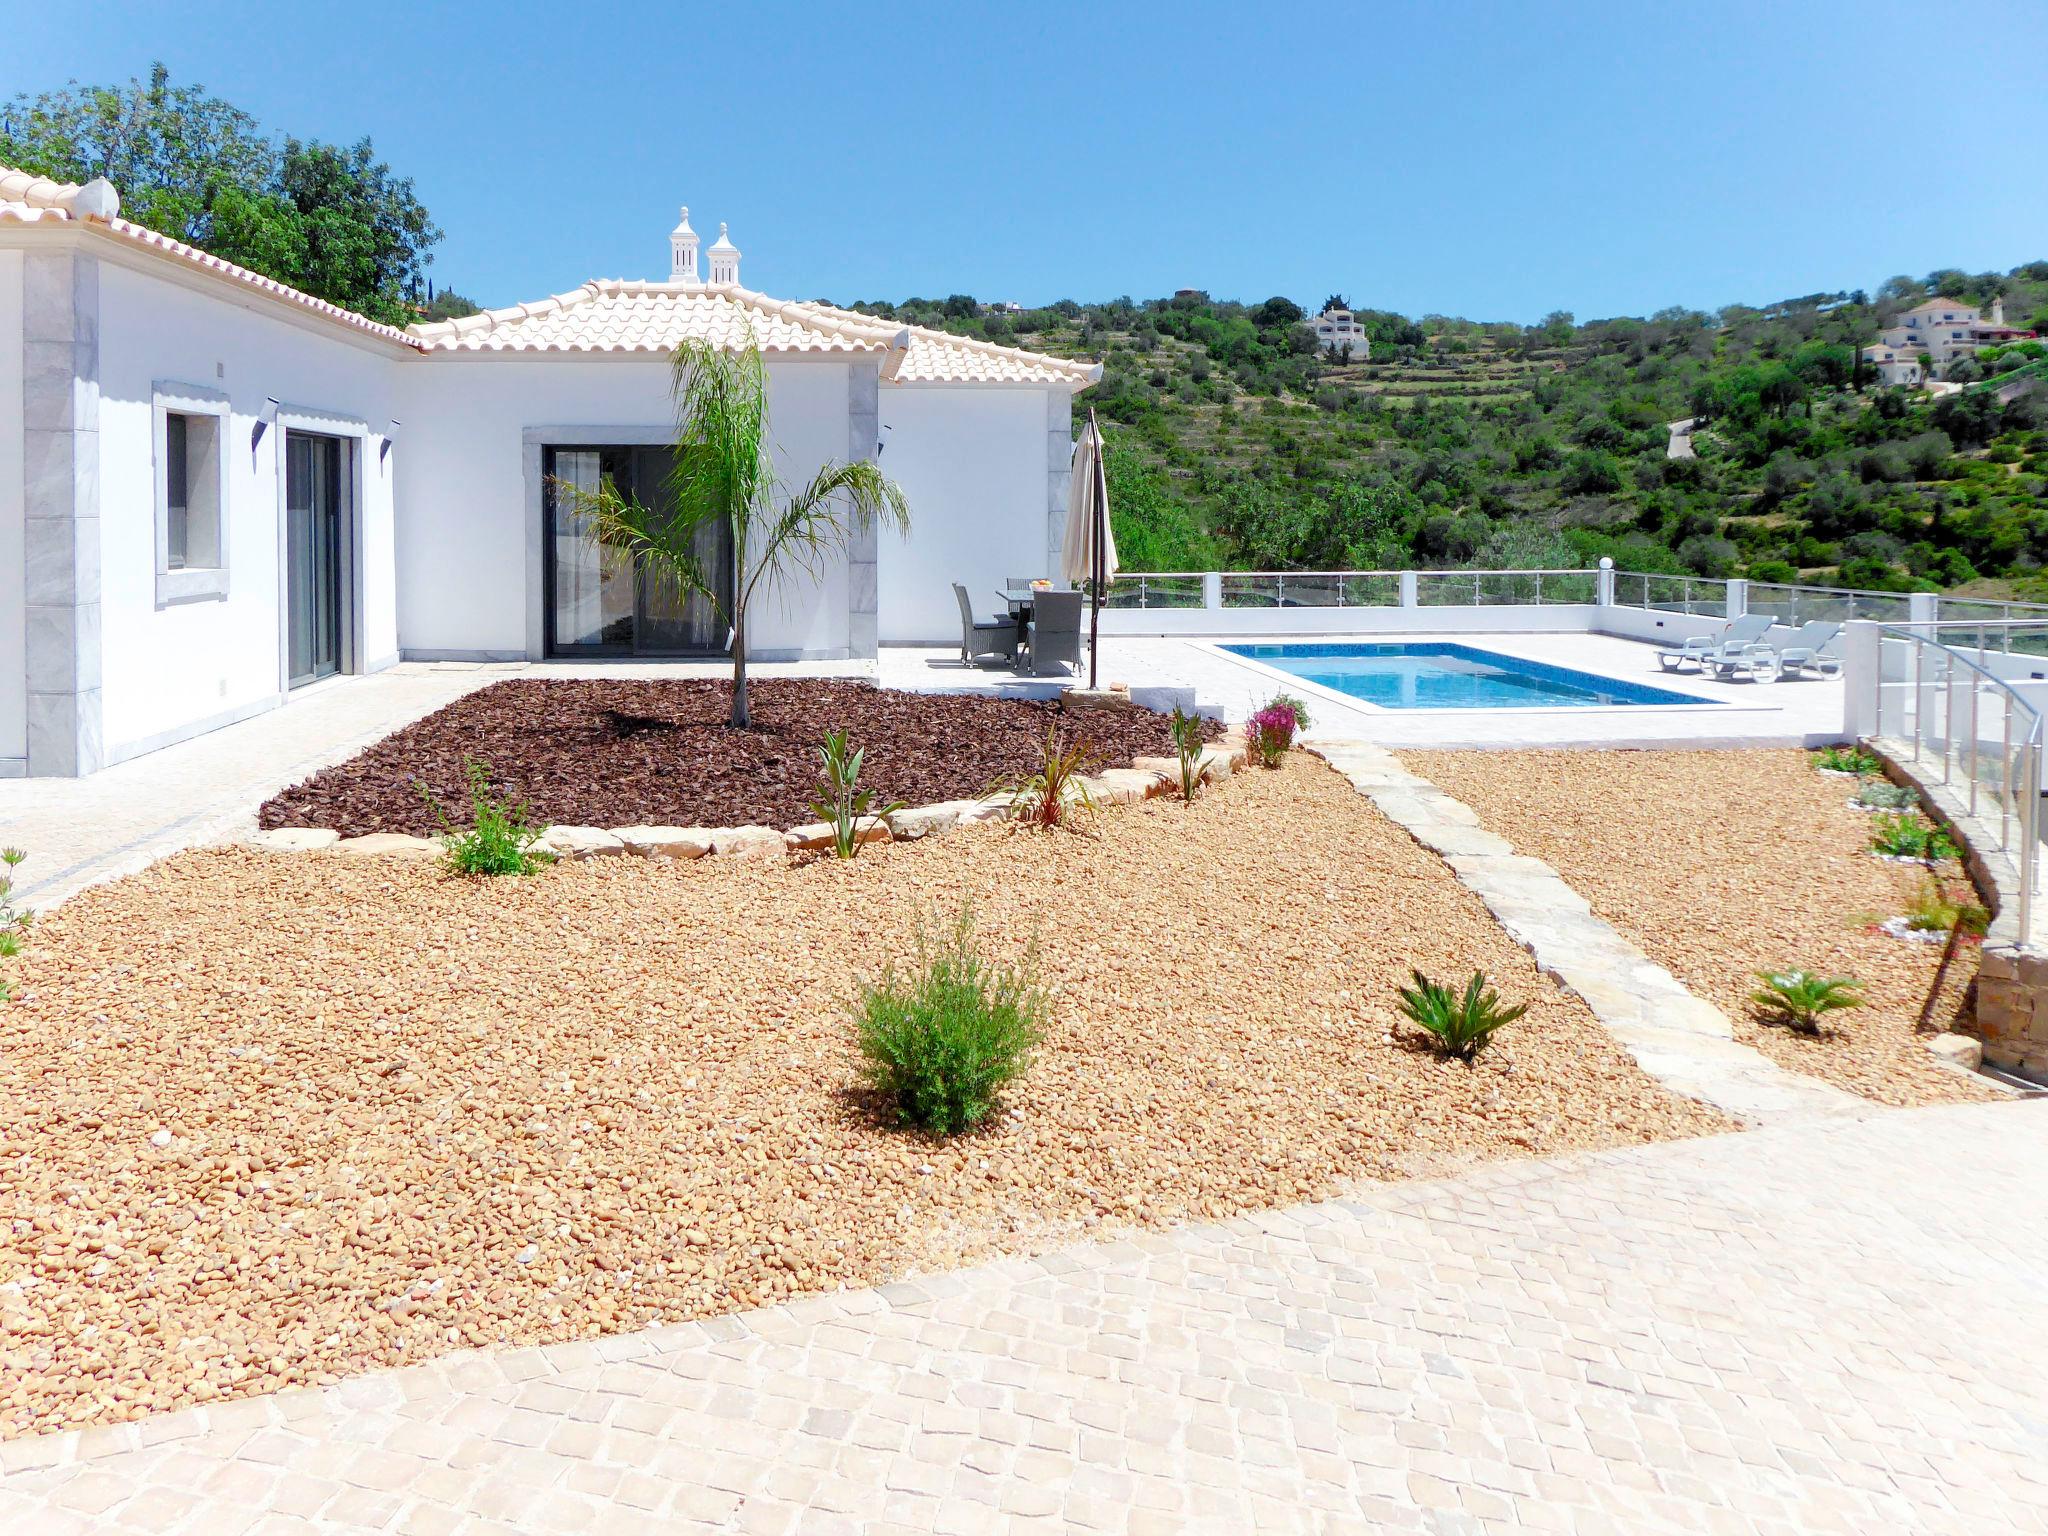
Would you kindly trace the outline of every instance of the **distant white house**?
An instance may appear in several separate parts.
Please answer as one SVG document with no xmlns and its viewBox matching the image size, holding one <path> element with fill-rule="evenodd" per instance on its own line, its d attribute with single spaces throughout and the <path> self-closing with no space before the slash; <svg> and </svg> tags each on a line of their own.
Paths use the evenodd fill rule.
<svg viewBox="0 0 2048 1536">
<path fill-rule="evenodd" d="M 1901 313 L 1876 341 L 1862 349 L 1865 362 L 1874 366 L 1886 385 L 1918 385 L 1944 371 L 1957 357 L 1974 355 L 1981 348 L 2032 336 L 2030 331 L 2005 324 L 2002 298 L 1994 298 L 1987 315 L 1974 306 L 1953 299 L 1936 297 Z"/>
<path fill-rule="evenodd" d="M 122 219 L 112 186 L 59 184 L 0 168 L 0 774 L 77 775 L 287 703 L 299 689 L 410 658 L 655 657 L 723 652 L 730 639 L 701 601 L 680 601 L 596 544 L 549 487 L 608 477 L 656 496 L 673 427 L 668 356 L 685 337 L 766 354 L 774 457 L 784 479 L 801 484 L 827 460 L 872 459 L 906 491 L 914 524 L 909 537 L 870 533 L 754 617 L 748 651 L 759 658 L 872 656 L 878 645 L 958 637 L 957 580 L 986 608 L 1005 577 L 1056 571 L 1065 518 L 1072 397 L 1100 377 L 1099 367 L 753 292 L 739 286 L 740 253 L 722 228 L 700 278 L 698 239 L 686 215 L 671 233 L 665 279 L 596 281 L 536 302 L 401 330 L 377 323 Z"/>
<path fill-rule="evenodd" d="M 1370 340 L 1365 330 L 1349 309 L 1331 307 L 1312 319 L 1309 323 L 1315 334 L 1319 352 L 1355 362 L 1366 361 L 1370 355 Z"/>
</svg>

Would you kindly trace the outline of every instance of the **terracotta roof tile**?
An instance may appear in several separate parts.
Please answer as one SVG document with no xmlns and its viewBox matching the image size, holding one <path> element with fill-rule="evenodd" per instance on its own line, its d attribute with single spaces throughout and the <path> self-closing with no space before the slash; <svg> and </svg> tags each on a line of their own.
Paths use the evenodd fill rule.
<svg viewBox="0 0 2048 1536">
<path fill-rule="evenodd" d="M 507 307 L 460 319 L 410 327 L 410 334 L 429 351 L 670 352 L 681 340 L 696 339 L 721 348 L 740 348 L 750 336 L 764 352 L 864 354 L 894 358 L 884 366 L 885 376 L 898 383 L 946 382 L 1086 386 L 1100 376 L 1095 366 L 879 319 L 821 304 L 777 300 L 737 286 L 604 280 L 537 302 Z"/>
</svg>

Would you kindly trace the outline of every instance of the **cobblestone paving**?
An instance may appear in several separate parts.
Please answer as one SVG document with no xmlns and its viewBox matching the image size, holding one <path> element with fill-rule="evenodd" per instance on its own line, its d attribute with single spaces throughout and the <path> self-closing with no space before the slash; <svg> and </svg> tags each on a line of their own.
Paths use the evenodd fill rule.
<svg viewBox="0 0 2048 1536">
<path fill-rule="evenodd" d="M 1739 1135 L 1487 1168 L 1452 1180 L 1371 1188 L 1357 1198 L 814 1299 L 785 1308 L 591 1343 L 468 1355 L 320 1389 L 0 1447 L 0 1531 L 805 1532 L 1113 1531 L 2040 1532 L 2048 1519 L 2048 1108 L 2014 1103 L 1806 1118 Z"/>
</svg>

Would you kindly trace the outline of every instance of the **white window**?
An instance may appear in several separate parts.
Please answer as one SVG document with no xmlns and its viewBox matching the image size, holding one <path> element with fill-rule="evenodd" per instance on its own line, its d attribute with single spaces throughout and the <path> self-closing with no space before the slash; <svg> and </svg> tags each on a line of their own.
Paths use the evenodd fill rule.
<svg viewBox="0 0 2048 1536">
<path fill-rule="evenodd" d="M 174 382 L 158 382 L 153 391 L 156 605 L 225 597 L 227 587 L 229 401 L 220 391 Z"/>
</svg>

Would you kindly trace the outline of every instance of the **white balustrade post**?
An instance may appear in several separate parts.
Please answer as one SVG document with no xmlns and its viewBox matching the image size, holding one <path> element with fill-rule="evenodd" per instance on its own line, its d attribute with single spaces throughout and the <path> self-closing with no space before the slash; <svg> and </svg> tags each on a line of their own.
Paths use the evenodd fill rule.
<svg viewBox="0 0 2048 1536">
<path fill-rule="evenodd" d="M 1871 621 L 1853 621 L 1845 624 L 1843 637 L 1844 735 L 1851 742 L 1881 735 L 1881 683 L 1882 655 L 1881 626 Z"/>
<path fill-rule="evenodd" d="M 1933 632 L 1924 627 L 1936 623 L 1938 611 L 1938 595 L 1931 593 L 1908 593 L 1909 622 L 1933 638 Z"/>
<path fill-rule="evenodd" d="M 1601 557 L 1596 578 L 1596 604 L 1601 607 L 1612 607 L 1615 603 L 1614 563 L 1611 557 Z"/>
<path fill-rule="evenodd" d="M 1213 612 L 1223 609 L 1221 572 L 1211 571 L 1203 573 L 1202 580 L 1203 604 L 1205 610 Z"/>
<path fill-rule="evenodd" d="M 1399 575 L 1399 605 L 1404 608 L 1414 608 L 1419 605 L 1417 575 L 1414 571 L 1402 571 Z"/>
<path fill-rule="evenodd" d="M 1736 578 L 1727 580 L 1725 599 L 1726 617 L 1731 620 L 1743 617 L 1748 613 L 1748 579 Z"/>
</svg>

